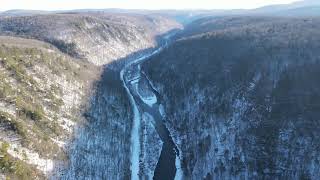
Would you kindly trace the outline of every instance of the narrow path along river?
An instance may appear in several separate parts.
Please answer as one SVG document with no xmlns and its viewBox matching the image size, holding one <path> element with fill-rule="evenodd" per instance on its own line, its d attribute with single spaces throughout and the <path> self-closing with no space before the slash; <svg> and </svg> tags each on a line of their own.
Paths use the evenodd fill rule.
<svg viewBox="0 0 320 180">
<path fill-rule="evenodd" d="M 148 54 L 136 59 L 125 66 L 122 70 L 120 74 L 123 84 L 127 91 L 133 110 L 134 115 L 132 132 L 131 133 L 131 179 L 135 180 L 142 179 L 142 175 L 140 169 L 140 164 L 142 160 L 140 159 L 142 139 L 140 136 L 141 128 L 141 114 L 146 113 L 152 116 L 154 126 L 160 138 L 163 143 L 160 157 L 155 168 L 153 179 L 158 180 L 168 180 L 179 179 L 182 175 L 180 164 L 179 151 L 174 142 L 166 126 L 160 109 L 161 103 L 161 98 L 158 92 L 153 88 L 151 83 L 144 73 L 142 73 L 140 65 L 142 62 L 148 59 L 152 56 L 162 51 L 163 48 L 167 46 L 168 41 L 161 47 Z"/>
</svg>

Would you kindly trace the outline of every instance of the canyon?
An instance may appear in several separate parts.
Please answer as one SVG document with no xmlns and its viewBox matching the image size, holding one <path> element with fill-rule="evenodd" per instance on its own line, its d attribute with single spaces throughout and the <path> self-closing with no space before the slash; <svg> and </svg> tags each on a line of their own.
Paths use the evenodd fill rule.
<svg viewBox="0 0 320 180">
<path fill-rule="evenodd" d="M 237 179 L 307 179 L 317 180 L 320 176 L 320 144 L 319 137 L 320 88 L 318 80 L 320 72 L 319 35 L 320 21 L 317 12 L 318 2 L 309 0 L 285 6 L 265 7 L 252 10 L 213 11 L 127 10 L 81 10 L 54 12 L 16 10 L 0 14 L 0 179 L 63 179 L 67 180 L 96 179 L 124 180 L 129 179 L 181 180 L 198 179 L 212 180 Z"/>
</svg>

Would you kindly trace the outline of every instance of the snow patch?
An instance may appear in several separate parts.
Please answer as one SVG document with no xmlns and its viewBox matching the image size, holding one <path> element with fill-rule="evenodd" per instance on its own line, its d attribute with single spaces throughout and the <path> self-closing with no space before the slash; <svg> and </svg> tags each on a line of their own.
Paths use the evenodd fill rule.
<svg viewBox="0 0 320 180">
<path fill-rule="evenodd" d="M 183 180 L 183 173 L 181 165 L 181 161 L 179 157 L 180 156 L 176 156 L 175 162 L 176 170 L 176 174 L 174 180 Z"/>
<path fill-rule="evenodd" d="M 139 93 L 138 92 L 139 96 L 144 103 L 151 107 L 155 104 L 157 103 L 157 98 L 153 93 L 152 95 L 147 97 L 144 97 Z"/>
<path fill-rule="evenodd" d="M 73 130 L 75 125 L 76 125 L 75 122 L 72 121 L 66 118 L 62 117 L 63 118 L 58 119 L 59 125 L 65 130 L 70 133 L 72 133 Z"/>
<path fill-rule="evenodd" d="M 8 153 L 12 156 L 19 159 L 24 161 L 29 164 L 35 165 L 40 171 L 44 172 L 45 175 L 47 175 L 54 170 L 54 161 L 50 159 L 44 159 L 39 156 L 39 154 L 28 149 L 20 146 L 17 144 L 11 144 L 8 150 Z"/>
<path fill-rule="evenodd" d="M 14 116 L 15 116 L 15 106 L 13 104 L 9 104 L 4 102 L 0 102 L 0 111 L 2 111 Z"/>
<path fill-rule="evenodd" d="M 66 144 L 66 142 L 56 139 L 52 138 L 50 138 L 53 142 L 57 144 L 60 148 L 65 148 Z"/>
<path fill-rule="evenodd" d="M 164 117 L 165 117 L 166 114 L 165 113 L 164 107 L 161 103 L 159 106 L 159 111 L 161 116 Z"/>
</svg>

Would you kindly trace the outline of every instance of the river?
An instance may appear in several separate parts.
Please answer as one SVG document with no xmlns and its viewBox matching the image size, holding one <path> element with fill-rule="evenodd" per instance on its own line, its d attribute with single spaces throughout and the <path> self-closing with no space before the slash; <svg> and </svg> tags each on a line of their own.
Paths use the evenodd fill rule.
<svg viewBox="0 0 320 180">
<path fill-rule="evenodd" d="M 164 117 L 160 109 L 162 100 L 160 94 L 153 88 L 152 84 L 146 76 L 141 70 L 141 63 L 162 51 L 168 44 L 169 40 L 168 36 L 163 46 L 132 61 L 123 68 L 120 74 L 121 79 L 130 99 L 130 102 L 134 113 L 133 122 L 133 127 L 131 133 L 131 179 L 136 180 L 140 179 L 144 176 L 140 172 L 140 165 L 142 160 L 140 159 L 142 139 L 140 134 L 141 130 L 141 113 L 148 113 L 154 119 L 155 129 L 163 143 L 160 156 L 155 169 L 153 179 L 156 180 L 167 180 L 180 179 L 182 176 L 182 172 L 180 166 L 181 162 L 180 161 L 179 151 L 175 144 L 169 131 L 164 122 Z"/>
</svg>

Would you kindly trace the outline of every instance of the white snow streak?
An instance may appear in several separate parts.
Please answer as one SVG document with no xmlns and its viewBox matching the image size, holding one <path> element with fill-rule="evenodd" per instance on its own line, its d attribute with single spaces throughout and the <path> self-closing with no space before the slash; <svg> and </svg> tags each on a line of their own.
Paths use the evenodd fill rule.
<svg viewBox="0 0 320 180">
<path fill-rule="evenodd" d="M 147 97 L 142 97 L 144 96 L 140 95 L 140 93 L 138 93 L 140 98 L 141 98 L 144 103 L 151 107 L 155 104 L 157 103 L 157 98 L 153 93 L 152 95 Z"/>
<path fill-rule="evenodd" d="M 121 79 L 126 90 L 129 96 L 133 111 L 134 115 L 133 124 L 131 135 L 131 179 L 134 180 L 139 180 L 139 165 L 140 145 L 140 136 L 139 136 L 141 116 L 135 101 L 131 93 L 124 80 L 124 72 L 126 68 L 125 68 L 121 71 L 120 75 Z"/>
<path fill-rule="evenodd" d="M 181 166 L 181 162 L 180 158 L 176 155 L 175 163 L 176 169 L 176 174 L 174 180 L 182 180 L 183 178 L 183 172 Z"/>
<path fill-rule="evenodd" d="M 165 112 L 164 107 L 161 103 L 159 106 L 159 111 L 161 116 L 164 117 L 165 117 Z"/>
</svg>

